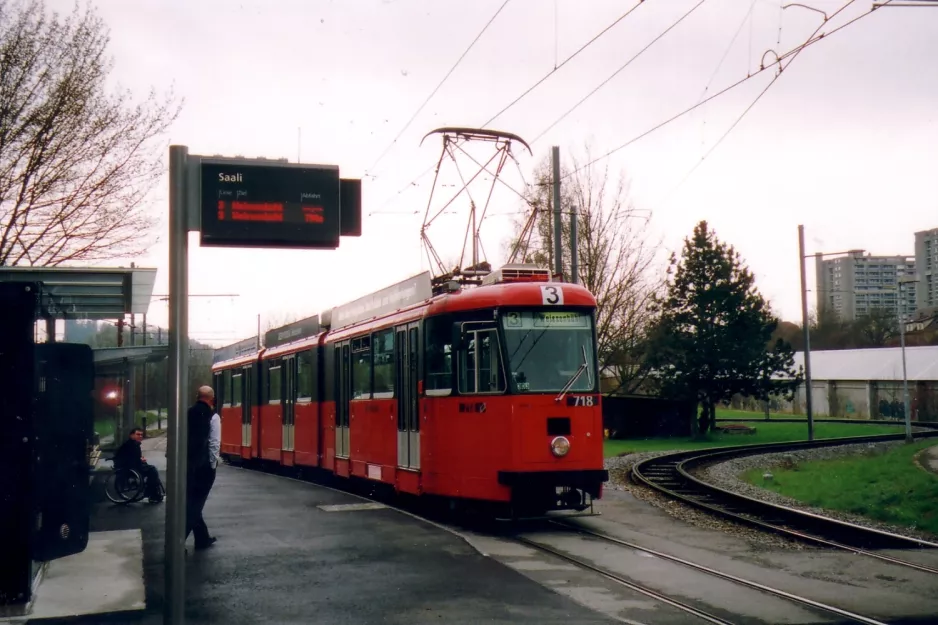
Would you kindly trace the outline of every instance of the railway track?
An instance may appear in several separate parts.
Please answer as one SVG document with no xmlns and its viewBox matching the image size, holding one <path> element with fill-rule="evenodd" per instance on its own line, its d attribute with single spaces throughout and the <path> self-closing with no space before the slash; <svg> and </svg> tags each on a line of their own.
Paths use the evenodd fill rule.
<svg viewBox="0 0 938 625">
<path fill-rule="evenodd" d="M 718 625 L 733 625 L 733 622 L 697 608 L 685 602 L 657 591 L 649 587 L 635 582 L 617 574 L 596 566 L 584 560 L 558 550 L 546 545 L 517 535 L 513 540 L 537 551 L 549 554 L 581 569 L 590 571 L 631 590 L 706 621 Z"/>
<path fill-rule="evenodd" d="M 866 425 L 876 425 L 899 426 L 904 425 L 904 421 L 895 419 L 889 420 L 884 419 L 870 420 L 847 419 L 833 418 L 814 418 L 813 423 L 835 423 L 855 425 L 859 424 Z M 714 420 L 718 423 L 792 423 L 807 424 L 806 418 L 782 418 L 772 417 L 771 419 L 757 418 L 718 418 Z M 912 428 L 921 428 L 938 429 L 938 421 L 912 421 Z"/>
<path fill-rule="evenodd" d="M 564 520 L 551 521 L 551 523 L 566 530 L 604 542 L 648 554 L 675 564 L 798 604 L 821 613 L 838 617 L 839 622 L 861 623 L 865 625 L 885 625 L 881 621 L 750 580 L 727 573 L 690 561 L 576 525 Z M 606 578 L 651 597 L 655 598 L 710 622 L 723 623 L 729 622 L 722 618 L 698 609 L 672 597 L 662 595 L 656 591 L 611 572 L 597 567 L 590 563 L 537 542 L 521 537 L 514 538 L 529 547 L 551 554 L 579 567 L 596 572 Z"/>
<path fill-rule="evenodd" d="M 645 553 L 730 582 L 786 600 L 822 614 L 837 617 L 837 623 L 859 623 L 865 625 L 886 625 L 886 622 L 846 610 L 727 573 L 573 524 L 569 518 L 549 521 L 552 525 L 585 535 L 597 540 Z M 741 622 L 751 622 L 749 618 L 743 617 L 739 620 L 732 614 L 718 615 L 685 601 L 683 597 L 676 597 L 596 565 L 589 561 L 535 540 L 505 532 L 504 528 L 494 533 L 530 548 L 555 557 L 582 570 L 588 571 L 623 587 L 680 611 L 701 621 L 718 625 L 737 625 Z M 240 468 L 266 473 L 280 477 L 314 484 L 349 494 L 367 501 L 379 502 L 399 511 L 425 520 L 437 525 L 444 521 L 435 514 L 420 510 L 410 510 L 410 506 L 391 503 L 386 497 L 366 494 L 358 490 L 328 485 L 321 480 L 312 479 L 308 476 L 294 477 L 268 467 L 252 466 Z M 934 573 L 938 571 L 927 567 L 919 567 Z"/>
<path fill-rule="evenodd" d="M 632 469 L 633 478 L 639 482 L 680 501 L 741 523 L 817 545 L 851 551 L 894 564 L 938 575 L 938 569 L 874 551 L 880 549 L 938 549 L 938 543 L 931 542 L 854 524 L 738 494 L 702 481 L 690 473 L 694 469 L 743 456 L 851 444 L 903 440 L 904 434 L 831 439 L 809 442 L 764 444 L 674 453 L 639 462 Z M 917 433 L 918 438 L 938 438 L 938 432 Z"/>
</svg>

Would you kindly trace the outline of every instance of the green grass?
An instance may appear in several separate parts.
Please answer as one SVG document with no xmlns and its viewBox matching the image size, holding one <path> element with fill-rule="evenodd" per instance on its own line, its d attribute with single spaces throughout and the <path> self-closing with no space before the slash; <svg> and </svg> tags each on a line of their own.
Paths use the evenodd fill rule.
<svg viewBox="0 0 938 625">
<path fill-rule="evenodd" d="M 807 440 L 807 425 L 798 423 L 774 423 L 770 422 L 746 424 L 757 429 L 756 434 L 709 434 L 703 441 L 685 437 L 620 440 L 607 440 L 604 444 L 604 456 L 610 457 L 628 453 L 685 449 L 691 450 L 735 445 L 758 444 Z M 898 433 L 905 431 L 901 426 L 829 423 L 815 423 L 815 438 L 831 438 Z"/>
<path fill-rule="evenodd" d="M 902 445 L 878 456 L 857 456 L 831 460 L 808 462 L 791 469 L 772 468 L 773 482 L 764 483 L 761 470 L 750 470 L 742 476 L 749 483 L 772 490 L 816 507 L 853 513 L 877 520 L 920 529 L 938 535 L 938 476 L 923 470 L 913 463 L 913 456 L 922 449 L 935 444 L 933 439 L 908 445 Z"/>
<path fill-rule="evenodd" d="M 115 431 L 115 421 L 112 419 L 106 419 L 94 422 L 94 430 L 101 437 L 113 435 Z"/>
</svg>

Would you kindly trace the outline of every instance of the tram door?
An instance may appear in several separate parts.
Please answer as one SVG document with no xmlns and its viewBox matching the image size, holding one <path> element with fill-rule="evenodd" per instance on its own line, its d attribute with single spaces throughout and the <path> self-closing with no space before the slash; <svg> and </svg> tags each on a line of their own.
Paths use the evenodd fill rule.
<svg viewBox="0 0 938 625">
<path fill-rule="evenodd" d="M 230 393 L 231 407 L 238 409 L 240 413 L 241 431 L 241 447 L 250 447 L 251 442 L 250 421 L 250 411 L 245 399 L 247 392 L 246 386 L 248 377 L 246 369 L 233 369 L 231 377 L 231 389 Z"/>
<path fill-rule="evenodd" d="M 242 447 L 252 447 L 252 415 L 254 391 L 254 376 L 252 375 L 253 365 L 242 368 Z"/>
<path fill-rule="evenodd" d="M 349 341 L 345 341 L 335 346 L 336 372 L 336 417 L 335 421 L 336 437 L 336 456 L 342 458 L 348 458 L 350 446 L 349 435 L 349 406 L 351 390 L 350 351 Z"/>
<path fill-rule="evenodd" d="M 395 342 L 395 358 L 397 370 L 398 408 L 398 464 L 399 468 L 419 469 L 420 465 L 418 380 L 419 374 L 419 323 L 414 323 L 404 326 L 399 326 L 396 331 Z"/>
<path fill-rule="evenodd" d="M 294 451 L 296 384 L 296 359 L 293 355 L 284 358 L 282 366 L 283 384 L 283 394 L 281 398 L 282 426 L 282 451 Z"/>
</svg>

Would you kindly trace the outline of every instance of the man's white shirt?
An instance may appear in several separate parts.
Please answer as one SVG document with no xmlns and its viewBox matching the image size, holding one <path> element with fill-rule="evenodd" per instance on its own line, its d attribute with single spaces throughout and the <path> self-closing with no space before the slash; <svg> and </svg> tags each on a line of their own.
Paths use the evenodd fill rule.
<svg viewBox="0 0 938 625">
<path fill-rule="evenodd" d="M 217 468 L 217 463 L 219 458 L 221 437 L 221 430 L 220 417 L 216 412 L 212 417 L 210 422 L 209 445 L 209 456 L 210 464 L 213 469 Z"/>
</svg>

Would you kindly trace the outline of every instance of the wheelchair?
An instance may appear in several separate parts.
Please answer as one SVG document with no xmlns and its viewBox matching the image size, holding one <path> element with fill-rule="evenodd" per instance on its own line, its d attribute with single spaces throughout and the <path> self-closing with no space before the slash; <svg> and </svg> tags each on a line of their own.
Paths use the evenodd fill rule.
<svg viewBox="0 0 938 625">
<path fill-rule="evenodd" d="M 122 468 L 115 468 L 111 475 L 107 478 L 105 485 L 105 493 L 110 502 L 121 505 L 138 502 L 144 498 L 147 486 L 145 478 L 136 469 Z M 165 487 L 161 482 L 159 492 L 160 502 L 165 496 Z"/>
</svg>

